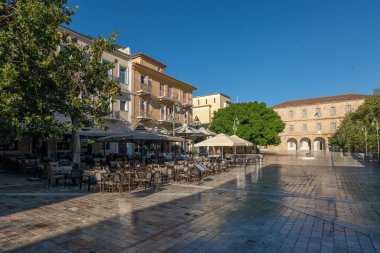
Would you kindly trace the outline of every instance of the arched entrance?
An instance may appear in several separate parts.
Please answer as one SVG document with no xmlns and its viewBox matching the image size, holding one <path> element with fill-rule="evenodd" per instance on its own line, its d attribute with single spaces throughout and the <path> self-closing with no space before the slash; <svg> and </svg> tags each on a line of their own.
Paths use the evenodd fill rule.
<svg viewBox="0 0 380 253">
<path fill-rule="evenodd" d="M 302 138 L 300 141 L 300 150 L 306 151 L 310 151 L 311 149 L 311 142 L 309 138 Z"/>
<path fill-rule="evenodd" d="M 324 138 L 320 137 L 318 137 L 314 139 L 314 150 L 317 151 L 324 151 L 325 149 L 325 142 Z"/>
<path fill-rule="evenodd" d="M 296 151 L 297 149 L 297 140 L 293 138 L 291 138 L 287 140 L 287 150 L 290 151 Z"/>
</svg>

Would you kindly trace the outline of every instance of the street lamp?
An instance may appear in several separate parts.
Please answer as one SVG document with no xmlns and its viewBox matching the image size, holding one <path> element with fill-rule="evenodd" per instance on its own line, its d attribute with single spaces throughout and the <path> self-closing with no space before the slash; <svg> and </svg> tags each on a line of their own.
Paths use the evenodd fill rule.
<svg viewBox="0 0 380 253">
<path fill-rule="evenodd" d="M 365 158 L 367 157 L 368 153 L 368 149 L 367 138 L 367 134 L 368 134 L 366 126 L 363 126 L 362 129 L 363 132 L 364 130 L 365 144 Z"/>
<path fill-rule="evenodd" d="M 372 126 L 373 124 L 376 128 L 377 138 L 377 157 L 379 165 L 380 165 L 380 149 L 379 134 L 379 126 L 378 121 L 375 117 L 372 122 Z"/>
<path fill-rule="evenodd" d="M 175 127 L 176 117 L 176 113 L 180 111 L 181 108 L 178 102 L 175 102 L 173 105 L 172 113 L 171 117 L 172 117 L 173 128 L 173 132 L 172 133 L 174 137 L 175 135 Z"/>
<path fill-rule="evenodd" d="M 172 112 L 172 116 L 171 114 L 173 127 L 172 131 L 172 135 L 175 136 L 175 127 L 176 117 L 176 113 L 180 111 L 181 107 L 180 109 L 180 104 L 177 102 L 176 101 L 173 105 Z M 174 163 L 176 160 L 177 150 L 176 145 L 175 143 L 174 150 Z"/>
</svg>

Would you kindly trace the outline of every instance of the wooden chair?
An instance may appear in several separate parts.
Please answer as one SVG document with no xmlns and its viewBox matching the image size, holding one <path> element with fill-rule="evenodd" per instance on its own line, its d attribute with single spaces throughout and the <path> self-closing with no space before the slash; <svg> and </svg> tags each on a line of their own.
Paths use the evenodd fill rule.
<svg viewBox="0 0 380 253">
<path fill-rule="evenodd" d="M 121 193 L 123 188 L 123 183 L 122 174 L 120 173 L 114 173 L 111 178 L 110 180 L 112 181 L 112 192 L 116 190 L 118 190 L 120 194 Z"/>
<path fill-rule="evenodd" d="M 64 179 L 64 175 L 60 172 L 58 168 L 53 167 L 49 164 L 47 165 L 48 177 L 48 188 L 50 189 L 54 181 L 56 186 L 58 185 L 59 181 Z"/>
</svg>

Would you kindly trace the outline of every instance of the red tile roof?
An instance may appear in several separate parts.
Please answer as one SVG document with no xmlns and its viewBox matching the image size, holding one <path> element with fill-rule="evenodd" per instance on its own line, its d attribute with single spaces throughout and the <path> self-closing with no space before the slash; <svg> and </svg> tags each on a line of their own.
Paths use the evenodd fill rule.
<svg viewBox="0 0 380 253">
<path fill-rule="evenodd" d="M 288 101 L 275 105 L 270 108 L 274 109 L 279 108 L 293 107 L 305 105 L 320 104 L 325 103 L 336 102 L 353 100 L 364 99 L 369 95 L 359 94 L 345 94 L 343 95 L 330 96 L 322 97 L 305 99 Z"/>
</svg>

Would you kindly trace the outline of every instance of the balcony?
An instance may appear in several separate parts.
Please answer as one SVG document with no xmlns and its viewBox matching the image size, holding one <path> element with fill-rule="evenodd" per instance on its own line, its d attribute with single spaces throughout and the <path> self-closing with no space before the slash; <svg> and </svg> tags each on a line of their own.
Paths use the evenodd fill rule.
<svg viewBox="0 0 380 253">
<path fill-rule="evenodd" d="M 140 83 L 137 91 L 136 91 L 138 95 L 144 96 L 145 95 L 151 95 L 152 93 L 152 89 L 151 85 L 143 83 Z"/>
<path fill-rule="evenodd" d="M 147 120 L 152 119 L 152 112 L 149 110 L 141 110 L 138 112 L 137 119 L 143 119 Z"/>
<path fill-rule="evenodd" d="M 111 114 L 110 114 L 106 117 L 105 118 L 113 120 L 122 120 L 122 118 L 120 114 L 120 111 L 112 111 Z"/>
<path fill-rule="evenodd" d="M 166 102 L 174 103 L 176 100 L 176 98 L 175 100 L 173 94 L 168 92 L 160 91 L 160 95 L 157 97 L 159 101 Z"/>
<path fill-rule="evenodd" d="M 166 122 L 173 122 L 172 117 L 171 115 L 167 114 L 161 114 L 159 120 L 159 122 L 163 123 Z"/>
<path fill-rule="evenodd" d="M 192 99 L 190 98 L 183 98 L 182 105 L 187 107 L 191 107 L 192 105 Z"/>
</svg>

